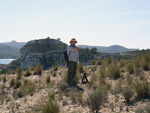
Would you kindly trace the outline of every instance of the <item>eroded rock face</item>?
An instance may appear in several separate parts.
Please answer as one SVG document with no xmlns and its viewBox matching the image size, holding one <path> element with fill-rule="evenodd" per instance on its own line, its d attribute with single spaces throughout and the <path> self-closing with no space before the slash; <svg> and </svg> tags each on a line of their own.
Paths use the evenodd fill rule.
<svg viewBox="0 0 150 113">
<path fill-rule="evenodd" d="M 30 41 L 24 46 L 20 49 L 21 56 L 20 60 L 20 64 L 19 62 L 21 68 L 24 69 L 31 68 L 29 67 L 34 67 L 41 63 L 42 63 L 47 66 L 44 67 L 49 67 L 55 63 L 58 63 L 58 61 L 60 65 L 65 63 L 63 59 L 63 51 L 67 48 L 67 44 L 64 43 L 59 40 L 53 39 L 46 38 L 48 39 L 43 39 Z"/>
</svg>

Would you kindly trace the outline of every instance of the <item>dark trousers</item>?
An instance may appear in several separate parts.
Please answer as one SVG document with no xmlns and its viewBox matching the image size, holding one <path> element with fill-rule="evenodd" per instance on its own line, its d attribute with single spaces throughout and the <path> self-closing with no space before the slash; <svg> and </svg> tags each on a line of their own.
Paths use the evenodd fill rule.
<svg viewBox="0 0 150 113">
<path fill-rule="evenodd" d="M 72 84 L 73 81 L 76 75 L 77 67 L 77 62 L 68 61 L 68 73 L 67 80 L 68 84 Z"/>
</svg>

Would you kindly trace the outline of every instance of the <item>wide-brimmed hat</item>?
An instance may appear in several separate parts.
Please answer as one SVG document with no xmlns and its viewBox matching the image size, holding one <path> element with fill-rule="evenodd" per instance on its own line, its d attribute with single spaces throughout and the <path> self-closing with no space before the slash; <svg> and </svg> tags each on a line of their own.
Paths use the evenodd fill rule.
<svg viewBox="0 0 150 113">
<path fill-rule="evenodd" d="M 70 42 L 71 43 L 72 42 L 76 42 L 77 43 L 76 39 L 74 38 L 72 38 Z"/>
</svg>

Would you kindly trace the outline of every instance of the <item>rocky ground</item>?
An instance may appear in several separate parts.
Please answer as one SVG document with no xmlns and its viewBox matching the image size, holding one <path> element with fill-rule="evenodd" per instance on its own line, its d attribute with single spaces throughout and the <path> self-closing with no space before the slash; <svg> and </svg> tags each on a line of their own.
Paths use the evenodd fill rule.
<svg viewBox="0 0 150 113">
<path fill-rule="evenodd" d="M 78 74 L 79 78 L 78 82 L 77 87 L 70 87 L 66 89 L 65 90 L 65 91 L 60 93 L 58 86 L 61 82 L 65 80 L 65 76 L 68 70 L 64 67 L 60 67 L 57 71 L 53 71 L 53 69 L 43 71 L 41 75 L 33 75 L 33 71 L 31 75 L 25 78 L 23 73 L 21 78 L 19 79 L 21 82 L 25 79 L 27 79 L 35 83 L 36 87 L 35 91 L 33 95 L 28 94 L 19 98 L 15 98 L 15 93 L 20 89 L 18 88 L 14 89 L 10 84 L 10 82 L 11 78 L 16 77 L 17 77 L 17 74 L 6 74 L 0 75 L 0 113 L 32 113 L 32 107 L 38 103 L 42 98 L 47 96 L 49 91 L 54 91 L 55 93 L 55 99 L 58 104 L 59 104 L 60 108 L 60 113 L 92 113 L 92 112 L 87 105 L 86 105 L 84 100 L 86 99 L 88 92 L 92 91 L 91 87 L 90 89 L 88 82 L 87 84 L 82 84 L 81 86 L 81 81 L 83 74 Z M 107 100 L 106 101 L 101 107 L 99 111 L 99 113 L 126 113 L 126 112 L 130 113 L 134 113 L 137 108 L 144 106 L 150 101 L 149 99 L 146 99 L 138 101 L 133 97 L 131 104 L 127 104 L 124 97 L 120 94 L 112 94 L 111 89 L 108 92 Z M 101 70 L 101 66 L 84 66 L 85 73 L 86 71 L 87 73 L 88 79 L 90 82 L 92 76 L 95 74 L 99 74 Z M 78 101 L 73 100 L 70 95 L 69 95 L 72 89 L 75 89 L 76 92 L 81 92 L 82 94 L 82 100 Z M 120 80 L 116 79 L 118 80 L 113 80 L 109 78 L 106 78 L 106 81 L 112 86 Z M 49 75 L 50 77 L 50 82 L 46 84 L 46 79 Z M 147 72 L 148 77 L 149 76 L 149 72 Z M 125 74 L 125 72 L 122 73 Z"/>
</svg>

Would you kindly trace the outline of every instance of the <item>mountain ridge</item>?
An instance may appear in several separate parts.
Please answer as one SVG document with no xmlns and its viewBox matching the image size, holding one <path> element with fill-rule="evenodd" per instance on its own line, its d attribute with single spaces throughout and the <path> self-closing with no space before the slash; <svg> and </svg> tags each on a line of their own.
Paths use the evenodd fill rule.
<svg viewBox="0 0 150 113">
<path fill-rule="evenodd" d="M 107 53 L 120 53 L 130 51 L 136 51 L 140 49 L 130 49 L 120 45 L 116 45 L 106 46 L 97 46 L 83 45 L 78 45 L 78 47 L 83 48 L 90 48 L 88 49 L 96 48 L 98 52 Z"/>
</svg>

